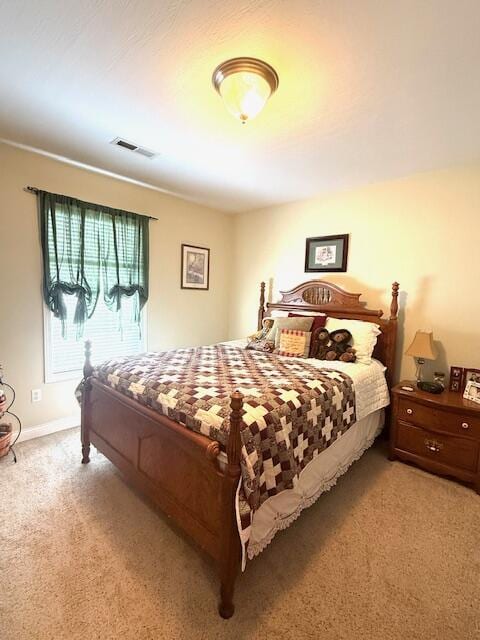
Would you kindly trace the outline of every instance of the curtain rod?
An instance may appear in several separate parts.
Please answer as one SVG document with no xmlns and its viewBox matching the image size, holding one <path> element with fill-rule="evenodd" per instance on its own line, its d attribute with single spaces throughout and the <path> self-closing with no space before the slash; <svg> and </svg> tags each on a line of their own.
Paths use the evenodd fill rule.
<svg viewBox="0 0 480 640">
<path fill-rule="evenodd" d="M 27 186 L 23 189 L 27 192 L 37 195 L 40 190 L 38 188 L 30 186 Z M 157 218 L 143 214 L 137 214 L 135 215 L 140 215 L 148 218 L 155 221 L 158 221 L 158 218 Z M 103 205 L 98 205 L 101 206 Z M 106 207 L 109 208 L 111 207 Z"/>
</svg>

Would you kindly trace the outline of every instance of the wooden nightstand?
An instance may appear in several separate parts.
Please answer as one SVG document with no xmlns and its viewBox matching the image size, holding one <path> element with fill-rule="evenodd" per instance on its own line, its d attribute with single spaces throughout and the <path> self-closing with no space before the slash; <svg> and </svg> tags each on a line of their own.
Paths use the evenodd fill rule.
<svg viewBox="0 0 480 640">
<path fill-rule="evenodd" d="M 403 381 L 392 389 L 393 401 L 392 405 L 390 439 L 390 460 L 399 459 L 412 462 L 431 472 L 452 477 L 472 484 L 480 495 L 480 405 L 470 401 L 464 400 L 461 393 L 454 393 L 447 390 L 437 395 L 427 393 L 417 389 L 415 383 Z M 405 384 L 414 387 L 414 391 L 410 392 L 401 389 Z"/>
</svg>

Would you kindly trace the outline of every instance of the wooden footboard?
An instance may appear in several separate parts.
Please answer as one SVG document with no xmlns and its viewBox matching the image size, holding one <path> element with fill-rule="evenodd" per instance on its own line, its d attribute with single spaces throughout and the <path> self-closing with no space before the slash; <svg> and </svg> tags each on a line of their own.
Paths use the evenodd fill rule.
<svg viewBox="0 0 480 640">
<path fill-rule="evenodd" d="M 240 475 L 240 432 L 243 397 L 238 391 L 231 396 L 231 424 L 227 452 L 228 463 L 221 469 L 218 459 L 220 444 L 189 429 L 117 392 L 91 377 L 90 347 L 87 343 L 81 431 L 83 457 L 82 462 L 89 463 L 90 443 L 114 463 L 130 482 L 146 495 L 203 549 L 211 556 L 217 565 L 221 581 L 221 599 L 219 610 L 222 617 L 230 617 L 234 611 L 233 600 L 234 582 L 240 566 L 241 549 L 236 520 L 235 497 Z"/>
</svg>

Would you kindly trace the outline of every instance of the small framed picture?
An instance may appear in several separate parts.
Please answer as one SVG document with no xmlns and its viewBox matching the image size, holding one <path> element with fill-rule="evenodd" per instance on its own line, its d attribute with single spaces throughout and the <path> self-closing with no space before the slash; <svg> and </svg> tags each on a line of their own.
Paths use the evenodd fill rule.
<svg viewBox="0 0 480 640">
<path fill-rule="evenodd" d="M 476 369 L 464 368 L 463 371 L 462 385 L 462 389 L 465 390 L 466 386 L 470 381 L 480 383 L 480 369 Z"/>
<path fill-rule="evenodd" d="M 450 369 L 450 377 L 449 390 L 453 392 L 459 392 L 463 389 L 462 384 L 463 379 L 464 369 L 461 367 L 452 366 Z"/>
<path fill-rule="evenodd" d="M 480 404 L 480 381 L 476 382 L 471 380 L 469 380 L 466 385 L 465 390 L 463 396 L 466 399 Z"/>
<path fill-rule="evenodd" d="M 190 289 L 209 290 L 209 267 L 210 249 L 191 245 L 182 244 L 181 249 L 181 289 Z"/>
<path fill-rule="evenodd" d="M 347 233 L 343 235 L 337 235 L 307 238 L 306 240 L 305 261 L 305 272 L 346 272 L 347 268 L 348 244 L 349 237 Z"/>
</svg>

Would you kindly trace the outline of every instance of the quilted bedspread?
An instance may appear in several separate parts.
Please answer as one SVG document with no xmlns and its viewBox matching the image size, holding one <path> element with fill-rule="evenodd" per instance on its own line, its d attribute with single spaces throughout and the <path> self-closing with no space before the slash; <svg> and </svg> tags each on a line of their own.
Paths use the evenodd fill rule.
<svg viewBox="0 0 480 640">
<path fill-rule="evenodd" d="M 317 455 L 346 431 L 356 421 L 354 385 L 350 377 L 340 371 L 316 368 L 301 359 L 278 356 L 270 353 L 257 352 L 225 344 L 163 352 L 151 352 L 137 356 L 107 361 L 95 369 L 94 376 L 105 384 L 197 432 L 218 441 L 224 450 L 229 432 L 230 396 L 237 389 L 244 395 L 242 441 L 242 480 L 239 499 L 241 528 L 245 534 L 255 510 L 269 497 L 294 486 L 302 469 Z"/>
</svg>

